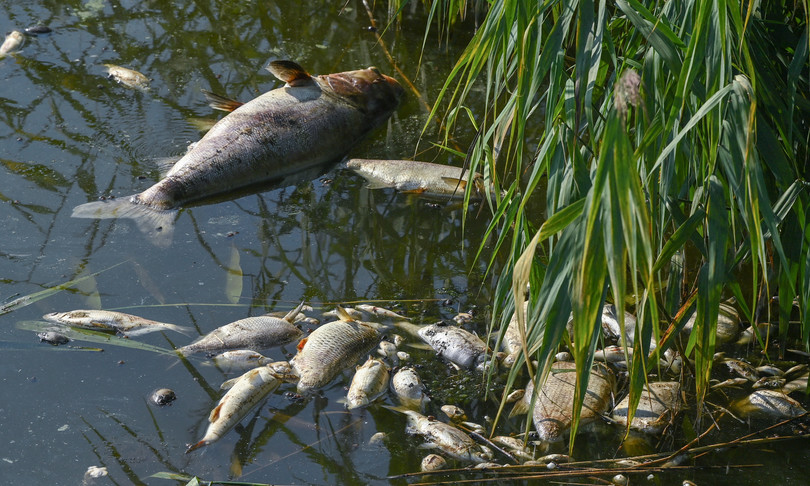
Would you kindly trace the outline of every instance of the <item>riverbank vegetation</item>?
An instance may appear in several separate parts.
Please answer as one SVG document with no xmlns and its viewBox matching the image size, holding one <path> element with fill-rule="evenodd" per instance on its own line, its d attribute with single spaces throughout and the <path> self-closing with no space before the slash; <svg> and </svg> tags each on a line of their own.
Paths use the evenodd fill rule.
<svg viewBox="0 0 810 486">
<path fill-rule="evenodd" d="M 808 2 L 744 2 L 719 0 L 703 2 L 614 1 L 465 2 L 436 0 L 428 3 L 440 33 L 452 29 L 454 21 L 473 12 L 487 12 L 434 103 L 431 117 L 441 120 L 444 145 L 451 146 L 455 127 L 473 123 L 477 135 L 465 150 L 469 170 L 482 172 L 495 185 L 488 242 L 509 255 L 509 263 L 500 275 L 491 331 L 501 337 L 515 308 L 525 337 L 523 354 L 510 373 L 510 386 L 520 372 L 541 380 L 562 342 L 567 344 L 577 363 L 580 404 L 598 340 L 602 304 L 609 302 L 638 316 L 633 349 L 642 349 L 649 360 L 634 360 L 629 371 L 631 400 L 636 404 L 648 373 L 666 348 L 675 348 L 695 361 L 690 373 L 699 405 L 707 390 L 715 345 L 718 305 L 732 297 L 745 322 L 778 322 L 778 346 L 795 326 L 806 350 L 810 339 L 810 230 L 807 223 L 810 102 L 808 80 Z M 466 103 L 474 90 L 484 91 L 486 111 L 474 112 Z M 698 317 L 688 341 L 675 338 L 694 310 Z M 520 304 L 528 284 L 530 297 L 525 316 Z M 545 206 L 545 215 L 529 212 L 538 200 Z M 425 125 L 425 137 L 435 136 L 434 121 Z M 761 347 L 774 346 L 766 336 L 757 335 Z M 394 12 L 401 5 L 393 0 L 389 7 Z M 572 315 L 573 333 L 565 332 Z M 652 341 L 660 345 L 650 354 Z"/>
</svg>

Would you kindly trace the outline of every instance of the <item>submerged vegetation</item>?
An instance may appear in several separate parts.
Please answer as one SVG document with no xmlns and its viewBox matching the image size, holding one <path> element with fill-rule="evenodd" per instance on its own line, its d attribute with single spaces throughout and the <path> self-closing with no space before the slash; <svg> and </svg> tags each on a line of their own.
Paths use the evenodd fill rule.
<svg viewBox="0 0 810 486">
<path fill-rule="evenodd" d="M 635 359 L 629 371 L 631 403 L 636 405 L 647 375 L 665 349 L 677 346 L 694 361 L 694 389 L 699 405 L 706 394 L 715 346 L 715 332 L 720 301 L 734 297 L 744 319 L 752 323 L 777 321 L 782 344 L 798 312 L 804 348 L 810 341 L 810 227 L 807 222 L 810 105 L 808 79 L 808 2 L 765 2 L 711 1 L 663 2 L 631 0 L 526 2 L 494 0 L 444 85 L 431 114 L 442 121 L 445 146 L 451 143 L 455 127 L 471 122 L 477 134 L 465 154 L 469 170 L 481 172 L 494 186 L 493 218 L 487 236 L 511 258 L 499 277 L 492 331 L 501 337 L 514 310 L 520 318 L 524 352 L 510 372 L 509 385 L 526 368 L 533 379 L 542 379 L 561 343 L 566 342 L 577 363 L 580 404 L 598 342 L 599 316 L 606 300 L 638 316 L 633 349 L 649 353 L 653 339 L 660 344 L 647 361 Z M 480 2 L 435 1 L 428 6 L 444 32 Z M 486 112 L 473 112 L 466 103 L 475 90 L 484 92 Z M 687 343 L 675 339 L 694 309 L 698 317 Z M 520 304 L 528 284 L 530 297 L 526 315 Z M 545 203 L 544 216 L 531 212 L 537 201 Z M 573 330 L 569 338 L 566 326 L 572 314 Z M 768 339 L 757 335 L 760 345 L 767 349 Z M 433 134 L 431 120 L 424 131 Z"/>
</svg>

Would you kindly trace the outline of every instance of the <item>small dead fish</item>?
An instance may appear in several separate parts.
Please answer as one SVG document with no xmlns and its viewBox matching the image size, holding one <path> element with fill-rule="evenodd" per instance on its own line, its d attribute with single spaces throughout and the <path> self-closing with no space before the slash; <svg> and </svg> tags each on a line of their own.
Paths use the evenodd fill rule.
<svg viewBox="0 0 810 486">
<path fill-rule="evenodd" d="M 47 34 L 52 32 L 51 28 L 45 25 L 39 24 L 31 26 L 24 29 L 24 33 L 27 35 L 35 36 Z"/>
<path fill-rule="evenodd" d="M 659 434 L 670 421 L 680 408 L 681 399 L 680 394 L 680 384 L 676 382 L 651 382 L 644 385 L 635 415 L 630 423 L 630 428 L 649 434 Z M 628 422 L 628 415 L 630 400 L 629 394 L 615 407 L 611 415 L 617 423 L 626 426 Z"/>
<path fill-rule="evenodd" d="M 617 345 L 612 345 L 600 350 L 595 350 L 594 359 L 598 361 L 602 361 L 610 363 L 614 363 L 622 361 L 626 361 L 626 357 L 632 359 L 633 353 L 633 349 L 629 347 L 625 349 Z"/>
<path fill-rule="evenodd" d="M 377 354 L 386 359 L 391 365 L 395 367 L 399 365 L 399 361 L 398 352 L 396 345 L 392 342 L 383 340 L 379 344 L 377 350 Z"/>
<path fill-rule="evenodd" d="M 173 390 L 166 388 L 161 388 L 153 391 L 150 395 L 150 399 L 155 405 L 162 406 L 171 404 L 177 398 L 176 394 Z"/>
<path fill-rule="evenodd" d="M 397 351 L 396 355 L 398 360 L 401 362 L 407 362 L 411 361 L 411 357 L 410 354 L 404 351 Z"/>
<path fill-rule="evenodd" d="M 246 370 L 269 364 L 272 360 L 255 351 L 244 349 L 232 350 L 223 352 L 216 355 L 211 358 L 215 365 L 228 371 L 239 369 Z"/>
<path fill-rule="evenodd" d="M 734 404 L 733 408 L 743 415 L 750 415 L 754 414 L 767 415 L 774 417 L 781 418 L 795 417 L 806 413 L 806 411 L 799 402 L 788 396 L 784 392 L 775 390 L 764 389 L 760 389 L 755 391 L 747 397 Z"/>
<path fill-rule="evenodd" d="M 397 397 L 399 401 L 404 407 L 421 410 L 425 402 L 429 400 L 426 394 L 424 385 L 416 371 L 410 367 L 404 367 L 397 370 L 392 377 L 391 382 L 391 389 Z"/>
<path fill-rule="evenodd" d="M 331 322 L 323 325 L 301 340 L 298 346 L 298 353 L 289 361 L 295 372 L 300 378 L 298 385 L 298 392 L 303 393 L 311 391 L 326 385 L 343 370 L 355 364 L 362 356 L 366 355 L 379 343 L 380 333 L 370 325 L 362 322 L 341 320 Z"/>
<path fill-rule="evenodd" d="M 15 30 L 6 35 L 4 42 L 0 46 L 0 58 L 4 57 L 17 51 L 19 47 L 23 44 L 24 40 L 24 35 L 20 32 Z"/>
<path fill-rule="evenodd" d="M 473 318 L 472 314 L 464 312 L 462 312 L 453 317 L 453 321 L 460 325 L 472 322 Z"/>
<path fill-rule="evenodd" d="M 785 378 L 772 376 L 765 376 L 753 383 L 752 388 L 755 389 L 765 388 L 766 389 L 779 389 L 783 387 L 786 383 Z"/>
<path fill-rule="evenodd" d="M 212 443 L 220 438 L 229 431 L 264 398 L 278 388 L 289 376 L 280 374 L 269 365 L 251 370 L 240 376 L 211 412 L 208 419 L 209 425 L 202 439 L 197 443 L 190 446 L 186 451 L 187 453 Z M 286 365 L 289 371 L 289 364 L 281 362 L 276 364 L 275 369 L 278 370 L 280 366 Z"/>
<path fill-rule="evenodd" d="M 452 422 L 457 423 L 467 420 L 467 417 L 463 409 L 455 405 L 444 405 L 441 407 L 442 413 L 443 411 Z"/>
<path fill-rule="evenodd" d="M 513 313 L 509 323 L 508 324 L 501 342 L 501 348 L 509 355 L 502 361 L 506 366 L 511 367 L 514 363 L 518 356 L 522 351 L 522 342 L 517 313 Z M 523 303 L 524 309 L 524 317 L 528 308 L 528 300 Z"/>
<path fill-rule="evenodd" d="M 345 163 L 346 168 L 351 169 L 368 180 L 370 189 L 383 188 L 393 188 L 400 192 L 435 197 L 439 196 L 460 198 L 464 197 L 467 185 L 472 180 L 473 188 L 471 194 L 471 199 L 481 199 L 486 197 L 486 189 L 483 176 L 478 173 L 473 174 L 458 167 L 426 162 L 403 160 L 351 159 Z M 490 186 L 490 194 L 494 190 Z"/>
<path fill-rule="evenodd" d="M 362 311 L 381 317 L 401 319 L 409 320 L 409 318 L 398 314 L 390 310 L 383 308 L 371 305 L 361 304 L 354 307 Z"/>
<path fill-rule="evenodd" d="M 758 373 L 754 367 L 748 363 L 737 359 L 727 358 L 723 361 L 729 370 L 741 377 L 745 378 L 752 382 L 756 381 L 760 378 Z"/>
<path fill-rule="evenodd" d="M 360 320 L 363 316 L 361 312 L 351 307 L 343 307 L 339 306 L 339 307 L 330 311 L 324 312 L 322 315 L 326 317 L 332 317 L 345 320 Z"/>
<path fill-rule="evenodd" d="M 447 463 L 445 459 L 441 456 L 436 454 L 429 454 L 422 459 L 421 466 L 421 471 L 426 472 L 440 470 L 447 468 Z"/>
<path fill-rule="evenodd" d="M 479 338 L 470 332 L 458 327 L 441 323 L 421 327 L 417 334 L 442 357 L 464 368 L 479 368 L 485 364 L 487 357 L 487 345 Z"/>
<path fill-rule="evenodd" d="M 358 366 L 348 391 L 347 398 L 347 408 L 352 409 L 362 407 L 368 405 L 383 394 L 387 390 L 390 374 L 389 369 L 381 360 L 370 357 L 362 366 Z"/>
<path fill-rule="evenodd" d="M 170 330 L 188 335 L 192 330 L 191 328 L 151 320 L 125 313 L 101 310 L 75 310 L 67 312 L 48 313 L 42 317 L 46 320 L 75 327 L 104 331 L 114 331 L 124 336 L 137 336 L 155 331 Z"/>
<path fill-rule="evenodd" d="M 53 331 L 47 331 L 43 332 L 37 333 L 37 336 L 40 340 L 40 342 L 46 342 L 52 345 L 56 346 L 66 344 L 70 342 L 70 338 L 60 333 Z"/>
<path fill-rule="evenodd" d="M 721 388 L 730 387 L 738 387 L 749 383 L 749 379 L 738 377 L 740 378 L 733 378 L 711 385 L 710 388 L 712 390 Z"/>
<path fill-rule="evenodd" d="M 247 318 L 236 321 L 220 327 L 200 338 L 191 344 L 177 349 L 178 353 L 185 356 L 198 352 L 209 351 L 217 351 L 242 348 L 254 350 L 263 349 L 288 343 L 296 339 L 302 335 L 302 331 L 292 324 L 292 320 L 299 312 L 302 303 L 299 307 L 291 311 L 283 319 L 267 315 Z"/>
<path fill-rule="evenodd" d="M 144 91 L 149 89 L 149 80 L 146 76 L 139 72 L 131 69 L 111 64 L 103 64 L 107 68 L 108 78 L 112 79 L 119 83 L 130 88 L 136 89 Z"/>
<path fill-rule="evenodd" d="M 488 462 L 493 456 L 489 449 L 474 442 L 466 433 L 451 425 L 432 419 L 412 410 L 399 410 L 407 416 L 406 433 L 424 437 L 424 447 L 431 448 L 436 448 L 453 458 L 458 460 L 477 463 Z"/>
</svg>

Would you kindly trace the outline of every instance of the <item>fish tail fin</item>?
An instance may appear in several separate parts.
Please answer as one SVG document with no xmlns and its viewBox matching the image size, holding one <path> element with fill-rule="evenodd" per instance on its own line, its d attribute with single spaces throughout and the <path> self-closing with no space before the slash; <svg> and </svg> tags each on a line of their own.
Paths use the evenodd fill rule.
<svg viewBox="0 0 810 486">
<path fill-rule="evenodd" d="M 202 440 L 194 444 L 189 445 L 189 446 L 185 452 L 185 454 L 187 454 L 191 452 L 207 445 L 208 445 L 208 441 L 204 440 Z"/>
<path fill-rule="evenodd" d="M 164 323 L 164 327 L 168 329 L 182 334 L 186 336 L 192 336 L 194 330 L 190 327 L 186 326 L 175 325 L 175 324 Z"/>
<path fill-rule="evenodd" d="M 131 197 L 123 197 L 111 200 L 90 202 L 78 206 L 74 208 L 71 216 L 75 218 L 100 219 L 123 218 L 132 219 L 140 231 L 146 235 L 150 242 L 159 247 L 168 247 L 172 242 L 174 227 L 175 210 L 159 210 L 140 204 L 131 201 Z"/>
<path fill-rule="evenodd" d="M 231 112 L 244 104 L 244 103 L 204 89 L 202 91 L 211 108 L 222 111 Z"/>
</svg>

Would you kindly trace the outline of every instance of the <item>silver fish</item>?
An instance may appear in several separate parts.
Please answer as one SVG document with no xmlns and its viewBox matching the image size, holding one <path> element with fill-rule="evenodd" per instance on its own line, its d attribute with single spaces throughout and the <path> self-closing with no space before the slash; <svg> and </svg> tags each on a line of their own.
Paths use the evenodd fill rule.
<svg viewBox="0 0 810 486">
<path fill-rule="evenodd" d="M 377 354 L 384 358 L 393 366 L 398 366 L 399 364 L 398 350 L 396 345 L 392 342 L 383 340 L 379 344 L 377 351 Z"/>
<path fill-rule="evenodd" d="M 401 192 L 437 197 L 443 196 L 460 198 L 464 197 L 467 184 L 472 180 L 473 188 L 471 195 L 471 199 L 482 199 L 487 195 L 483 176 L 477 172 L 470 178 L 470 172 L 458 167 L 418 161 L 399 160 L 351 159 L 346 162 L 345 166 L 367 179 L 370 188 L 393 188 Z"/>
<path fill-rule="evenodd" d="M 387 390 L 390 374 L 388 367 L 379 359 L 370 357 L 362 366 L 358 366 L 348 391 L 347 398 L 347 408 L 352 409 L 362 407 L 368 405 L 383 394 Z"/>
<path fill-rule="evenodd" d="M 247 370 L 268 364 L 272 362 L 271 358 L 266 357 L 259 353 L 251 350 L 243 349 L 231 350 L 220 353 L 211 358 L 215 365 L 227 371 L 239 369 Z"/>
<path fill-rule="evenodd" d="M 415 370 L 410 367 L 404 367 L 397 370 L 392 377 L 391 382 L 391 390 L 397 397 L 400 403 L 405 407 L 420 410 L 429 399 L 426 394 L 424 386 L 421 379 Z"/>
<path fill-rule="evenodd" d="M 447 463 L 445 459 L 441 456 L 436 454 L 429 454 L 422 459 L 421 466 L 421 471 L 426 472 L 439 470 L 447 468 Z"/>
<path fill-rule="evenodd" d="M 24 35 L 20 31 L 14 30 L 8 34 L 5 38 L 4 42 L 0 46 L 0 58 L 5 57 L 5 56 L 14 52 L 23 44 L 24 40 Z"/>
<path fill-rule="evenodd" d="M 404 319 L 408 320 L 409 318 L 398 314 L 390 310 L 383 308 L 371 305 L 364 304 L 360 304 L 355 306 L 355 308 L 367 313 L 375 315 L 379 317 L 395 318 L 400 319 Z"/>
<path fill-rule="evenodd" d="M 787 395 L 781 391 L 766 389 L 760 389 L 755 391 L 750 395 L 731 406 L 742 415 L 746 416 L 751 415 L 766 415 L 778 418 L 784 418 L 795 417 L 807 413 L 800 403 Z"/>
<path fill-rule="evenodd" d="M 289 372 L 289 363 L 281 362 L 251 370 L 240 376 L 211 412 L 208 419 L 209 424 L 203 438 L 198 442 L 190 446 L 186 451 L 187 453 L 212 443 L 220 438 L 234 427 L 255 406 L 264 398 L 278 388 L 282 382 L 289 378 L 287 375 L 278 372 L 286 367 Z"/>
<path fill-rule="evenodd" d="M 362 356 L 367 354 L 378 344 L 380 337 L 379 332 L 366 322 L 340 320 L 331 322 L 323 325 L 301 340 L 298 346 L 298 352 L 290 362 L 295 372 L 300 378 L 298 385 L 298 393 L 308 392 L 326 385 L 338 374 L 345 369 L 355 364 Z"/>
<path fill-rule="evenodd" d="M 719 303 L 716 332 L 716 343 L 718 346 L 733 340 L 737 337 L 740 332 L 740 320 L 738 312 L 733 306 L 726 303 Z M 697 314 L 695 311 L 684 326 L 682 331 L 687 337 L 690 335 L 696 320 Z M 753 334 L 753 329 L 748 337 L 749 341 Z"/>
<path fill-rule="evenodd" d="M 146 76 L 139 72 L 131 69 L 111 64 L 103 64 L 107 70 L 109 78 L 127 87 L 144 91 L 149 90 L 149 80 Z"/>
<path fill-rule="evenodd" d="M 124 336 L 137 336 L 155 331 L 170 330 L 188 335 L 192 330 L 192 328 L 159 322 L 120 312 L 100 310 L 72 310 L 74 311 L 50 313 L 43 316 L 46 320 L 71 326 L 104 331 L 114 331 Z"/>
<path fill-rule="evenodd" d="M 449 456 L 458 460 L 477 463 L 488 462 L 493 456 L 489 449 L 474 442 L 466 433 L 451 425 L 432 419 L 413 410 L 401 410 L 407 417 L 406 433 L 419 435 L 424 438 L 424 447 L 435 447 Z"/>
<path fill-rule="evenodd" d="M 82 218 L 133 218 L 140 229 L 157 245 L 168 246 L 171 242 L 175 214 L 172 210 L 195 201 L 278 178 L 335 160 L 343 156 L 372 130 L 382 124 L 395 110 L 404 91 L 398 83 L 374 68 L 311 77 L 300 65 L 290 61 L 273 61 L 268 68 L 285 86 L 268 92 L 236 108 L 212 127 L 168 172 L 164 178 L 142 193 L 109 201 L 86 203 L 75 208 L 71 216 Z"/>
<path fill-rule="evenodd" d="M 455 405 L 450 405 L 448 404 L 441 407 L 442 412 L 444 412 L 452 422 L 456 423 L 461 422 L 467 420 L 467 417 L 463 409 Z"/>
<path fill-rule="evenodd" d="M 247 318 L 236 321 L 220 327 L 191 343 L 176 350 L 179 354 L 186 356 L 194 353 L 206 351 L 217 351 L 243 348 L 253 350 L 263 349 L 288 343 L 302 336 L 302 331 L 292 324 L 293 317 L 299 313 L 300 305 L 283 318 L 279 318 L 267 315 Z"/>
<path fill-rule="evenodd" d="M 659 434 L 670 421 L 673 415 L 679 411 L 681 401 L 680 392 L 680 384 L 676 382 L 651 382 L 644 385 L 634 417 L 630 424 L 630 428 L 653 435 Z M 628 421 L 628 414 L 630 399 L 629 394 L 615 407 L 611 415 L 614 420 L 620 424 L 626 426 Z"/>
<path fill-rule="evenodd" d="M 438 355 L 464 368 L 479 368 L 485 364 L 487 357 L 487 345 L 479 338 L 473 334 L 461 328 L 440 323 L 426 326 L 419 329 L 418 334 L 422 339 L 436 351 Z"/>
</svg>

